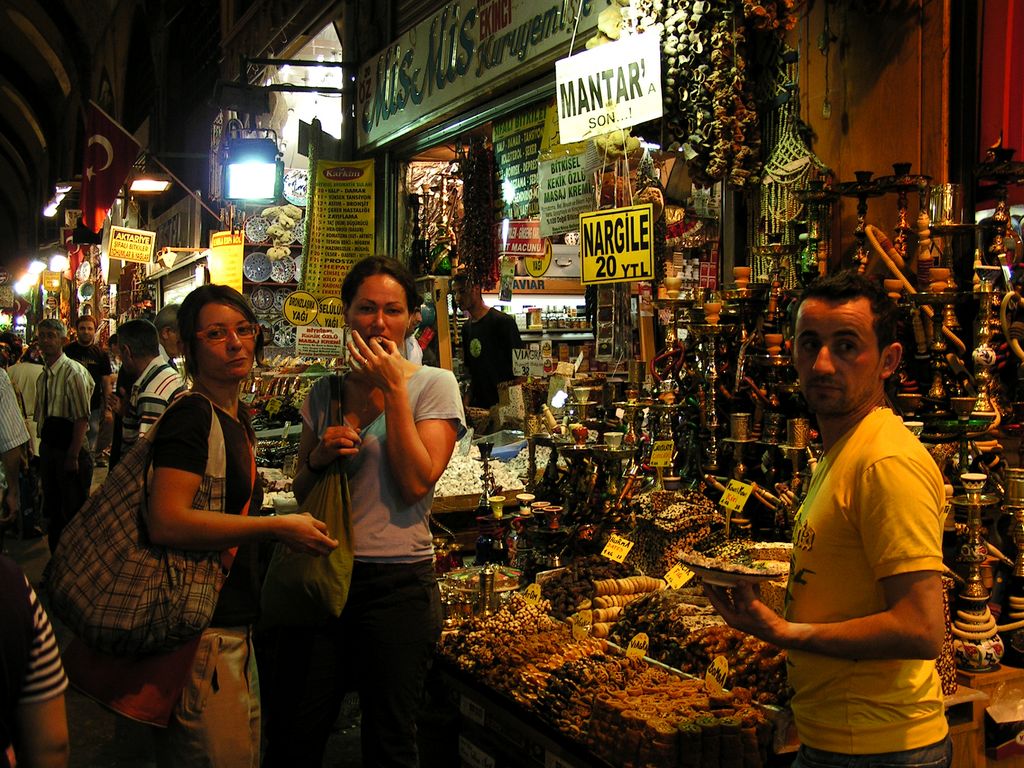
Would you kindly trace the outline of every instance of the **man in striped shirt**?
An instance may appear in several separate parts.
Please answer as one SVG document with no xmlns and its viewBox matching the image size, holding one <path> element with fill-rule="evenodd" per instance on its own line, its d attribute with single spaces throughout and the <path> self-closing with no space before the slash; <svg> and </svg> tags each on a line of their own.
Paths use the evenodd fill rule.
<svg viewBox="0 0 1024 768">
<path fill-rule="evenodd" d="M 51 553 L 55 549 L 64 526 L 77 513 L 88 496 L 93 476 L 93 460 L 85 439 L 90 417 L 90 399 L 95 385 L 87 368 L 64 355 L 64 344 L 68 331 L 61 321 L 49 317 L 38 324 L 38 341 L 44 358 L 45 368 L 37 384 L 36 420 L 40 430 L 40 469 L 43 492 L 43 511 L 49 522 L 48 541 Z"/>
<path fill-rule="evenodd" d="M 13 764 L 31 766 L 67 766 L 69 745 L 65 698 L 68 682 L 63 668 L 51 624 L 34 591 L 14 561 L 0 555 L 0 657 L 0 768 L 7 768 Z"/>
<path fill-rule="evenodd" d="M 6 486 L 0 511 L 0 525 L 5 525 L 16 521 L 21 511 L 20 486 L 22 464 L 26 459 L 26 446 L 29 439 L 29 435 L 16 393 L 7 372 L 0 368 L 0 463 L 3 469 Z"/>
<path fill-rule="evenodd" d="M 159 343 L 157 330 L 153 323 L 146 320 L 132 320 L 118 327 L 118 337 L 123 368 L 127 370 L 129 378 L 135 378 L 128 403 L 124 404 L 122 426 L 122 451 L 127 452 L 140 436 L 146 433 L 173 400 L 187 389 L 179 374 L 159 354 Z"/>
</svg>

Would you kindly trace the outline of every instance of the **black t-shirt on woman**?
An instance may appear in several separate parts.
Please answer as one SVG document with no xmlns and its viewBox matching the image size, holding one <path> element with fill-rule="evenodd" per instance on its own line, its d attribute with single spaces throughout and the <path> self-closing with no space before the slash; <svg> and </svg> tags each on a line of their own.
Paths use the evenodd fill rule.
<svg viewBox="0 0 1024 768">
<path fill-rule="evenodd" d="M 159 426 L 153 452 L 153 467 L 173 468 L 201 476 L 205 473 L 208 454 L 208 436 L 212 405 L 205 397 L 191 396 L 180 400 L 171 407 Z M 217 408 L 217 414 L 224 436 L 226 448 L 225 514 L 240 514 L 246 502 L 251 499 L 250 513 L 259 513 L 262 492 L 257 483 L 255 488 L 247 428 Z M 259 616 L 259 593 L 256 573 L 258 549 L 254 543 L 240 546 L 229 576 L 221 592 L 211 625 L 224 627 L 253 624 Z"/>
</svg>

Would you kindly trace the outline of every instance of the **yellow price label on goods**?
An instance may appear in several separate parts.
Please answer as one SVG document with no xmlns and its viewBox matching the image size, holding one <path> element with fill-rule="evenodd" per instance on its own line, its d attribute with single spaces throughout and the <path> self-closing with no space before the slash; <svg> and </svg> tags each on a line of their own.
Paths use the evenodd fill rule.
<svg viewBox="0 0 1024 768">
<path fill-rule="evenodd" d="M 725 690 L 725 684 L 728 678 L 729 672 L 729 666 L 728 661 L 724 655 L 718 655 L 709 666 L 705 674 L 705 686 L 711 696 L 721 696 Z"/>
<path fill-rule="evenodd" d="M 719 501 L 719 505 L 728 510 L 738 513 L 742 511 L 753 489 L 753 485 L 730 479 L 725 492 Z"/>
<path fill-rule="evenodd" d="M 602 556 L 619 563 L 623 563 L 635 543 L 617 534 L 612 534 L 602 551 Z"/>
<path fill-rule="evenodd" d="M 650 458 L 650 466 L 665 468 L 671 467 L 673 455 L 675 447 L 674 442 L 670 440 L 658 440 L 653 443 Z"/>
<path fill-rule="evenodd" d="M 319 312 L 317 299 L 310 293 L 302 291 L 296 291 L 286 297 L 282 310 L 283 317 L 294 326 L 306 326 L 312 324 L 315 320 Z"/>
<path fill-rule="evenodd" d="M 530 605 L 538 605 L 542 598 L 541 585 L 535 582 L 527 586 L 524 592 L 525 601 Z"/>
<path fill-rule="evenodd" d="M 268 415 L 273 416 L 279 412 L 283 404 L 280 398 L 272 397 L 267 403 L 265 410 Z"/>
<path fill-rule="evenodd" d="M 581 641 L 587 639 L 591 633 L 593 622 L 593 615 L 591 610 L 582 610 L 570 616 L 569 620 L 574 640 Z"/>
<path fill-rule="evenodd" d="M 649 638 L 647 634 L 642 632 L 633 636 L 628 645 L 626 651 L 627 658 L 643 658 L 647 655 L 649 647 Z"/>
<path fill-rule="evenodd" d="M 678 563 L 666 573 L 664 577 L 670 588 L 676 589 L 684 586 L 694 578 L 695 574 L 687 568 Z"/>
</svg>

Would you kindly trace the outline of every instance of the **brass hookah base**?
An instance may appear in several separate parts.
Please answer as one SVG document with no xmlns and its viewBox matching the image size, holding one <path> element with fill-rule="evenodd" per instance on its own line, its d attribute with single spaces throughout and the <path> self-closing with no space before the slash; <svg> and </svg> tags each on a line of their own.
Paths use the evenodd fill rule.
<svg viewBox="0 0 1024 768">
<path fill-rule="evenodd" d="M 983 509 L 990 509 L 999 502 L 999 497 L 982 493 L 987 477 L 979 473 L 963 473 L 960 477 L 966 494 L 955 496 L 952 500 L 954 507 L 966 517 L 968 535 L 961 544 L 959 561 L 966 566 L 965 583 L 958 596 L 956 613 L 951 622 L 954 651 L 958 668 L 970 672 L 983 672 L 997 667 L 1004 654 L 1005 647 L 988 605 L 990 596 L 981 576 L 982 564 L 987 560 L 988 550 L 981 533 L 982 527 Z"/>
</svg>

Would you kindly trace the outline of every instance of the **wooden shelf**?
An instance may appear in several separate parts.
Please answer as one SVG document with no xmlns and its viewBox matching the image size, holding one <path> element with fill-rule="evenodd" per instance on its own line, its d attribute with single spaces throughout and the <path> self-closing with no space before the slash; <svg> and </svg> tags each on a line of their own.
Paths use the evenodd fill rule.
<svg viewBox="0 0 1024 768">
<path fill-rule="evenodd" d="M 1001 665 L 995 670 L 977 673 L 958 671 L 957 678 L 961 687 L 958 693 L 965 688 L 981 694 L 984 698 L 973 702 L 973 728 L 962 722 L 954 723 L 954 718 L 950 717 L 951 731 L 954 741 L 954 756 L 953 765 L 959 768 L 1024 768 L 1024 757 L 1010 757 L 1000 760 L 991 759 L 986 755 L 985 732 L 986 707 L 1001 696 L 1001 689 L 1009 684 L 1024 682 L 1024 669 Z"/>
</svg>

